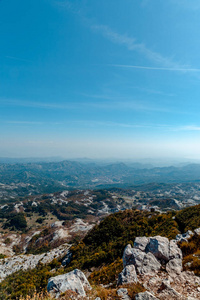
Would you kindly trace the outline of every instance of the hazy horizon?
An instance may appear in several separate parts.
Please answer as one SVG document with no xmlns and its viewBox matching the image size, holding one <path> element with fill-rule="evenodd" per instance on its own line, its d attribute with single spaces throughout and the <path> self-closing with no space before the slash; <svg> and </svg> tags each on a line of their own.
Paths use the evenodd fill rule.
<svg viewBox="0 0 200 300">
<path fill-rule="evenodd" d="M 126 158 L 108 157 L 102 158 L 80 157 L 66 157 L 56 156 L 42 157 L 38 156 L 32 157 L 12 157 L 0 156 L 0 163 L 24 163 L 53 162 L 58 163 L 56 162 L 68 161 L 84 163 L 109 164 L 114 164 L 123 163 L 129 165 L 134 165 L 140 167 L 144 166 L 146 168 L 162 167 L 175 166 L 175 167 L 182 166 L 190 164 L 200 164 L 200 160 L 196 159 L 184 158 L 171 158 L 167 157 L 145 158 Z"/>
<path fill-rule="evenodd" d="M 200 4 L 198 0 L 161 0 L 153 1 L 147 0 L 135 1 L 111 0 L 107 1 L 55 0 L 12 1 L 0 1 L 1 30 L 0 35 L 1 41 L 0 58 L 1 62 L 0 85 L 0 157 L 43 157 L 60 156 L 68 158 L 87 157 L 94 159 L 144 159 L 148 157 L 155 159 L 200 159 L 200 120 L 199 116 L 200 104 L 200 42 L 198 38 L 200 23 Z"/>
</svg>

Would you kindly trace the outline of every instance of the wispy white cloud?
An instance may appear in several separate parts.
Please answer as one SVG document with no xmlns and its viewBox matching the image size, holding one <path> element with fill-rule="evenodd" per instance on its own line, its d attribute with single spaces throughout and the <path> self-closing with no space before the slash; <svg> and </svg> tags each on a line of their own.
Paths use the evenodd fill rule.
<svg viewBox="0 0 200 300">
<path fill-rule="evenodd" d="M 171 4 L 179 6 L 180 9 L 199 10 L 200 8 L 200 1 L 198 0 L 167 0 L 169 1 L 165 1 Z M 146 7 L 144 6 L 151 5 L 152 5 L 152 1 L 150 0 L 141 0 L 141 6 Z M 157 0 L 157 2 L 163 2 L 163 0 Z"/>
<path fill-rule="evenodd" d="M 81 15 L 80 2 L 79 4 L 76 0 L 70 1 L 66 0 L 60 1 L 62 0 L 56 1 L 58 0 L 53 0 L 54 5 L 57 5 L 55 6 L 62 8 L 60 9 L 65 9 L 69 10 L 75 14 Z"/>
<path fill-rule="evenodd" d="M 186 126 L 182 126 L 174 128 L 175 131 L 200 131 L 200 126 L 194 125 L 184 125 Z"/>
<path fill-rule="evenodd" d="M 12 121 L 4 121 L 3 123 L 9 124 L 13 124 L 18 125 L 16 124 L 23 125 L 43 125 L 44 123 L 45 122 L 31 121 L 18 121 L 14 120 Z"/>
<path fill-rule="evenodd" d="M 46 125 L 44 124 L 53 125 L 59 125 L 64 123 L 58 122 L 50 122 L 34 121 L 23 121 L 13 120 L 9 120 L 7 121 L 0 121 L 0 123 L 8 124 L 21 125 Z"/>
<path fill-rule="evenodd" d="M 17 57 L 9 56 L 4 56 L 8 59 L 20 61 L 27 62 L 33 62 L 33 61 L 21 58 Z"/>
<path fill-rule="evenodd" d="M 151 61 L 161 66 L 160 68 L 146 67 L 141 67 L 141 69 L 149 69 L 170 71 L 189 72 L 189 71 L 193 72 L 197 72 L 198 69 L 191 68 L 189 65 L 180 63 L 174 60 L 173 58 L 165 56 L 158 52 L 152 50 L 148 47 L 142 42 L 138 42 L 135 37 L 131 37 L 126 34 L 120 33 L 115 31 L 107 25 L 99 24 L 95 24 L 95 21 L 86 17 L 83 12 L 80 8 L 80 4 L 77 5 L 77 1 L 62 0 L 64 1 L 55 1 L 55 3 L 61 7 L 67 8 L 69 10 L 73 13 L 77 14 L 80 18 L 84 25 L 88 27 L 95 32 L 100 34 L 112 42 L 119 45 L 126 47 L 130 51 L 136 51 Z M 170 0 L 175 1 L 181 2 L 182 1 L 187 2 L 192 1 L 196 3 L 200 0 Z M 146 0 L 141 1 L 141 5 L 146 5 L 150 1 Z"/>
<path fill-rule="evenodd" d="M 15 125 L 20 125 L 24 126 L 29 125 L 39 125 L 37 126 L 46 125 L 60 125 L 65 126 L 74 125 L 90 127 L 115 127 L 127 129 L 140 129 L 144 128 L 149 129 L 147 128 L 168 129 L 172 128 L 168 125 L 164 124 L 150 124 L 152 123 L 146 124 L 143 123 L 139 124 L 135 124 L 119 122 L 107 121 L 86 120 L 70 120 L 62 122 L 52 122 L 32 121 L 23 121 L 13 120 L 10 120 L 6 121 L 0 121 L 0 123 Z"/>
<path fill-rule="evenodd" d="M 172 108 L 160 106 L 158 104 L 154 104 L 149 102 L 135 99 L 128 99 L 125 97 L 114 97 L 108 100 L 104 98 L 102 101 L 93 101 L 92 99 L 88 101 L 64 103 L 58 104 L 60 103 L 37 102 L 12 99 L 0 99 L 0 105 L 6 106 L 21 107 L 47 109 L 52 110 L 50 109 L 67 110 L 81 110 L 86 109 L 87 111 L 89 107 L 90 109 L 113 110 L 128 110 L 146 112 L 157 112 L 170 113 L 174 113 L 174 110 Z M 184 112 L 179 111 L 180 114 Z"/>
<path fill-rule="evenodd" d="M 138 128 L 149 127 L 148 125 L 138 124 L 121 123 L 119 122 L 105 121 L 87 120 L 74 120 L 69 122 L 74 124 L 74 123 L 83 125 L 88 126 L 99 126 L 114 127 L 131 128 Z"/>
<path fill-rule="evenodd" d="M 74 124 L 78 124 L 84 126 L 94 127 L 98 126 L 109 127 L 115 127 L 131 129 L 131 128 L 136 129 L 140 129 L 144 128 L 145 129 L 149 129 L 162 130 L 166 132 L 177 131 L 200 131 L 200 126 L 195 125 L 191 125 L 179 126 L 171 124 L 149 123 L 134 123 L 136 124 L 118 122 L 108 121 L 85 120 L 84 120 L 76 120 L 72 121 L 69 121 L 69 123 Z"/>
<path fill-rule="evenodd" d="M 136 89 L 143 92 L 150 94 L 161 95 L 171 97 L 175 96 L 175 94 L 171 93 L 166 93 L 162 91 L 158 90 L 151 89 L 143 87 L 139 87 L 139 86 L 137 87 L 133 87 L 131 88 Z"/>
<path fill-rule="evenodd" d="M 200 69 L 196 68 L 183 68 L 181 67 L 177 68 L 173 67 L 175 68 L 153 67 L 146 66 L 130 65 L 123 65 L 114 64 L 110 65 L 110 66 L 122 68 L 130 68 L 137 69 L 154 70 L 167 71 L 171 71 L 188 72 L 200 72 Z"/>
<path fill-rule="evenodd" d="M 191 72 L 195 73 L 200 71 L 198 68 L 193 68 L 189 65 L 181 62 L 176 61 L 173 57 L 168 57 L 158 52 L 151 49 L 143 42 L 138 41 L 135 37 L 132 37 L 126 34 L 117 32 L 108 26 L 103 24 L 98 24 L 92 19 L 86 17 L 83 11 L 84 6 L 80 7 L 80 2 L 73 0 L 74 1 L 66 0 L 58 1 L 54 0 L 55 4 L 59 6 L 65 8 L 73 13 L 78 15 L 83 24 L 95 32 L 100 34 L 113 43 L 126 47 L 130 51 L 136 51 L 145 57 L 152 62 L 154 62 L 161 67 L 139 66 L 126 66 L 128 67 L 144 69 L 166 71 L 187 72 Z M 193 9 L 200 9 L 200 0 L 169 0 L 173 3 Z M 151 4 L 151 1 L 147 0 L 141 0 L 141 5 L 146 6 L 147 4 Z"/>
<path fill-rule="evenodd" d="M 91 25 L 91 29 L 101 34 L 112 42 L 121 45 L 125 46 L 128 50 L 132 51 L 136 51 L 142 54 L 147 58 L 153 62 L 154 62 L 163 66 L 163 70 L 170 68 L 171 69 L 175 69 L 179 71 L 184 71 L 181 69 L 189 69 L 189 66 L 185 65 L 181 65 L 170 58 L 164 56 L 157 52 L 153 51 L 147 47 L 144 43 L 140 43 L 134 38 L 124 34 L 120 34 L 114 31 L 109 27 L 104 25 Z"/>
<path fill-rule="evenodd" d="M 15 106 L 28 107 L 36 108 L 53 109 L 70 109 L 75 108 L 75 105 L 66 103 L 66 104 L 57 103 L 39 102 L 31 101 L 27 100 L 11 99 L 0 99 L 0 104 L 5 105 Z"/>
<path fill-rule="evenodd" d="M 178 6 L 183 9 L 198 10 L 200 9 L 200 1 L 198 0 L 171 0 L 169 1 L 173 4 L 179 5 Z"/>
<path fill-rule="evenodd" d="M 150 129 L 164 129 L 168 130 L 171 129 L 171 126 L 164 124 L 155 124 L 151 123 L 147 124 L 143 123 L 139 124 L 140 123 L 135 124 L 119 122 L 107 121 L 86 120 L 85 120 L 72 120 L 74 121 L 69 121 L 69 123 L 74 124 L 76 124 L 84 126 L 94 127 L 98 126 L 109 127 L 115 127 L 131 129 L 131 128 L 135 129 L 139 128 L 138 129 L 146 128 L 145 129 L 149 128 Z"/>
<path fill-rule="evenodd" d="M 162 112 L 169 113 L 173 112 L 173 111 L 166 107 L 159 107 L 158 105 L 154 105 L 146 102 L 138 101 L 127 101 L 125 98 L 120 101 L 108 102 L 96 102 L 91 105 L 96 108 L 116 110 L 128 110 L 146 112 Z"/>
</svg>

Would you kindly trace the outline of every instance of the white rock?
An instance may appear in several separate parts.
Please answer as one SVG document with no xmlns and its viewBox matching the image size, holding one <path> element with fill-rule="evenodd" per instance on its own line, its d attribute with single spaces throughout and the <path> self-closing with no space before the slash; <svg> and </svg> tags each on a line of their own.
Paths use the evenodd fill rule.
<svg viewBox="0 0 200 300">
<path fill-rule="evenodd" d="M 149 238 L 149 242 L 147 246 L 146 245 L 146 250 L 144 251 L 148 252 L 146 253 L 151 252 L 157 259 L 167 261 L 165 262 L 169 261 L 169 242 L 168 238 L 159 236 L 154 236 L 156 237 L 151 237 Z"/>
<path fill-rule="evenodd" d="M 128 245 L 127 245 L 124 251 L 123 256 L 123 266 L 134 264 L 136 268 L 138 268 L 142 266 L 143 258 L 144 260 L 145 253 L 138 249 L 132 248 L 130 244 Z"/>
<path fill-rule="evenodd" d="M 127 265 L 119 275 L 118 278 L 118 283 L 116 284 L 120 285 L 132 283 L 137 283 L 137 276 L 136 272 L 135 267 L 134 265 L 128 265 L 128 267 Z"/>
<path fill-rule="evenodd" d="M 157 298 L 147 291 L 145 291 L 145 292 L 137 294 L 135 297 L 135 300 L 158 300 L 158 298 Z"/>
<path fill-rule="evenodd" d="M 131 299 L 128 294 L 128 290 L 125 288 L 121 288 L 117 290 L 117 293 L 119 297 L 121 297 L 122 300 L 131 300 Z"/>
<path fill-rule="evenodd" d="M 200 235 L 200 228 L 198 228 L 194 230 L 194 232 L 196 235 Z"/>
<path fill-rule="evenodd" d="M 174 258 L 178 259 L 182 259 L 182 252 L 180 248 L 178 246 L 176 240 L 170 240 L 169 245 L 169 259 L 174 259 Z"/>
<path fill-rule="evenodd" d="M 90 289 L 91 289 L 91 287 L 88 281 L 83 272 L 77 269 L 63 275 L 59 275 L 55 277 L 51 277 L 48 281 L 47 290 L 48 292 L 53 294 L 57 298 L 58 298 L 60 294 L 66 292 L 64 291 L 70 290 L 75 292 L 84 297 L 86 296 L 85 290 Z"/>
<path fill-rule="evenodd" d="M 58 229 L 57 229 L 54 233 L 52 242 L 56 240 L 63 239 L 67 239 L 65 238 L 69 237 L 69 233 L 67 229 L 60 228 Z"/>
<path fill-rule="evenodd" d="M 161 264 L 159 262 L 153 254 L 149 252 L 150 253 L 145 254 L 142 264 L 141 268 L 138 268 L 138 272 L 141 274 L 149 275 L 157 273 L 160 269 L 161 268 Z"/>
<path fill-rule="evenodd" d="M 145 237 L 136 237 L 134 243 L 134 248 L 137 249 L 142 250 L 140 251 L 145 251 L 145 249 L 149 241 L 149 240 L 148 238 L 144 236 Z"/>
<path fill-rule="evenodd" d="M 57 228 L 62 227 L 62 225 L 64 221 L 55 221 L 55 222 L 51 224 L 52 229 L 53 228 Z"/>
<path fill-rule="evenodd" d="M 175 274 L 180 274 L 182 271 L 182 259 L 178 259 L 174 258 L 176 259 L 171 259 L 166 265 L 166 270 L 170 275 L 174 274 L 177 275 Z"/>
<path fill-rule="evenodd" d="M 182 242 L 186 241 L 187 242 L 194 234 L 192 231 L 188 230 L 187 232 L 182 234 L 178 234 L 176 237 L 176 241 L 178 242 Z"/>
<path fill-rule="evenodd" d="M 68 253 L 69 249 L 69 245 L 68 244 L 64 244 L 60 246 L 60 247 L 52 249 L 52 250 L 46 253 L 35 255 L 29 254 L 31 255 L 21 255 L 10 257 L 11 258 L 0 259 L 0 282 L 6 277 L 11 274 L 17 271 L 22 270 L 33 269 L 37 266 L 39 262 L 45 264 L 50 262 L 55 258 L 59 258 L 57 257 L 63 256 Z"/>
<path fill-rule="evenodd" d="M 72 252 L 68 251 L 67 256 L 66 254 L 66 258 L 65 256 L 64 259 L 62 261 L 62 265 L 64 266 L 68 265 L 71 261 L 72 257 Z"/>
</svg>

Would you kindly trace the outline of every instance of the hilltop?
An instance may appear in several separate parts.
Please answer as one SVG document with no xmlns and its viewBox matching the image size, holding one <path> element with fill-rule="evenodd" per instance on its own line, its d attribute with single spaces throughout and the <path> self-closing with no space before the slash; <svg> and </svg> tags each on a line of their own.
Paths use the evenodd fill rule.
<svg viewBox="0 0 200 300">
<path fill-rule="evenodd" d="M 162 236 L 173 240 L 178 234 L 186 232 L 188 230 L 194 230 L 200 226 L 200 205 L 186 208 L 177 212 L 176 211 L 164 213 L 147 211 L 140 211 L 136 209 L 131 209 L 117 212 L 108 216 L 98 224 L 93 227 L 85 236 L 78 241 L 74 240 L 69 249 L 69 244 L 64 245 L 65 252 L 59 257 L 55 257 L 52 262 L 46 264 L 38 263 L 31 269 L 18 271 L 7 276 L 0 284 L 0 299 L 18 299 L 19 295 L 31 295 L 35 292 L 46 291 L 47 282 L 50 277 L 66 273 L 78 268 L 84 272 L 87 276 L 90 284 L 104 290 L 104 294 L 115 293 L 118 275 L 123 269 L 122 257 L 125 247 L 129 244 L 133 245 L 135 238 L 145 236 Z M 189 235 L 189 242 L 183 242 L 180 246 L 183 252 L 183 264 L 184 270 L 190 270 L 194 271 L 196 275 L 200 275 L 200 265 L 199 260 L 200 244 L 199 236 Z M 138 283 L 135 285 L 131 285 L 133 291 L 144 291 L 146 287 Z M 5 258 L 1 260 L 2 267 L 4 262 L 8 265 L 9 261 L 16 260 L 16 256 L 9 258 Z M 36 239 L 40 240 L 41 236 L 36 235 Z M 108 299 L 106 295 L 101 299 Z M 104 287 L 98 285 L 103 283 Z M 30 282 L 28 278 L 32 278 Z M 128 290 L 131 288 L 129 285 Z"/>
</svg>

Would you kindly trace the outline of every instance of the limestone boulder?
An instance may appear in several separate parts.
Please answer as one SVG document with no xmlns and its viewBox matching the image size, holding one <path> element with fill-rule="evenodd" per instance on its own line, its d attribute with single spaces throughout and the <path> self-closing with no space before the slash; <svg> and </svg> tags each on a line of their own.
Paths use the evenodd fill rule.
<svg viewBox="0 0 200 300">
<path fill-rule="evenodd" d="M 156 237 L 151 237 L 149 238 L 149 242 L 146 247 L 145 251 L 146 253 L 150 252 L 158 259 L 162 261 L 168 262 L 169 260 L 169 242 L 168 238 L 159 236 L 154 236 Z"/>
<path fill-rule="evenodd" d="M 136 272 L 135 267 L 134 265 L 128 265 L 128 267 L 127 265 L 119 275 L 118 278 L 118 283 L 116 284 L 120 285 L 132 283 L 137 283 L 137 276 Z"/>
<path fill-rule="evenodd" d="M 65 274 L 56 276 L 57 277 L 52 277 L 48 280 L 47 291 L 57 298 L 58 298 L 60 294 L 65 292 L 68 290 L 74 291 L 75 292 L 79 295 L 84 297 L 86 295 L 85 291 L 88 289 L 92 289 L 88 281 L 83 272 L 77 269 Z"/>
</svg>

